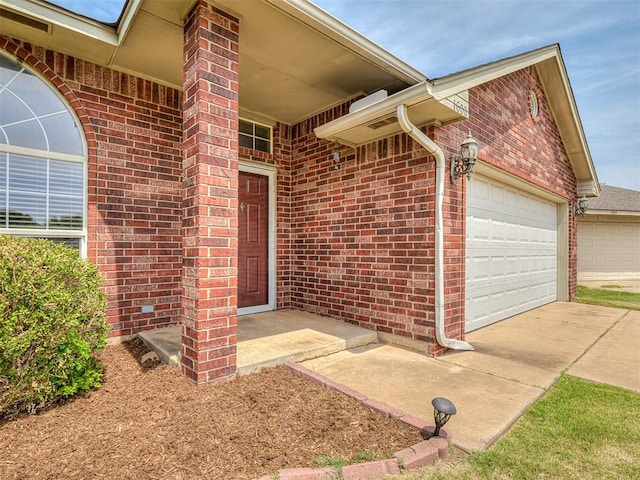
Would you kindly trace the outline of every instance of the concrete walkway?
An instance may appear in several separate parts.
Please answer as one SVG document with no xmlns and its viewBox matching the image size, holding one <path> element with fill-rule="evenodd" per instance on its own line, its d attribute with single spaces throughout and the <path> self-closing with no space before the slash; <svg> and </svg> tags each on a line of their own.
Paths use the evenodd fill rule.
<svg viewBox="0 0 640 480">
<path fill-rule="evenodd" d="M 468 334 L 467 339 L 477 350 L 473 352 L 456 352 L 437 359 L 388 345 L 370 345 L 303 362 L 303 366 L 331 379 L 420 418 L 429 419 L 433 417 L 431 398 L 443 396 L 453 401 L 459 411 L 448 423 L 455 444 L 468 452 L 486 448 L 502 434 L 566 371 L 576 376 L 640 391 L 640 316 L 638 312 L 572 303 L 556 302 Z"/>
<path fill-rule="evenodd" d="M 596 382 L 610 384 L 631 390 L 640 391 L 640 311 L 631 311 L 613 326 L 609 332 L 602 338 L 566 372 L 570 375 Z"/>
</svg>

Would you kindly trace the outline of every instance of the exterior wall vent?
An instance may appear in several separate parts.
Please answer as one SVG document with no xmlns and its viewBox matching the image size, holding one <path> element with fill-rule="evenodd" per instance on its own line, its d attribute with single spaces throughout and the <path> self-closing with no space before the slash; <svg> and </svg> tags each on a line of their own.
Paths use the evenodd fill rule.
<svg viewBox="0 0 640 480">
<path fill-rule="evenodd" d="M 0 18 L 3 19 L 18 23 L 25 26 L 47 33 L 49 33 L 51 25 L 49 24 L 22 14 L 18 13 L 2 8 L 0 8 Z"/>
<path fill-rule="evenodd" d="M 389 125 L 398 121 L 397 117 L 394 115 L 390 115 L 390 116 L 380 119 L 378 119 L 373 122 L 366 124 L 366 126 L 370 128 L 375 130 L 383 127 Z"/>
</svg>

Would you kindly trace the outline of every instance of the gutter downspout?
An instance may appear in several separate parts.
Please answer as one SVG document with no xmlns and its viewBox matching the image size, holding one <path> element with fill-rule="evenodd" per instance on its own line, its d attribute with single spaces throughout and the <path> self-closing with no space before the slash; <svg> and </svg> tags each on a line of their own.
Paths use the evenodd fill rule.
<svg viewBox="0 0 640 480">
<path fill-rule="evenodd" d="M 401 103 L 396 108 L 398 121 L 403 131 L 413 138 L 429 152 L 435 156 L 436 162 L 435 241 L 435 329 L 437 344 L 447 348 L 457 350 L 474 350 L 473 346 L 466 342 L 446 337 L 444 322 L 444 278 L 443 259 L 444 255 L 443 244 L 443 227 L 442 210 L 444 194 L 444 154 L 441 148 L 432 140 L 414 125 L 410 121 L 407 114 L 407 106 Z"/>
</svg>

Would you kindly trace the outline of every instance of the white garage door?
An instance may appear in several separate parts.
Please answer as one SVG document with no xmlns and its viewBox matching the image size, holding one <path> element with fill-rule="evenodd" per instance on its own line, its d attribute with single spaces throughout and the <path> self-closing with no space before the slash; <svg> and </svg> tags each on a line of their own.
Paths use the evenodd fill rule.
<svg viewBox="0 0 640 480">
<path fill-rule="evenodd" d="M 555 301 L 557 297 L 557 209 L 556 205 L 514 188 L 480 176 L 474 176 L 468 184 L 466 236 L 466 332 L 471 331 L 547 303 Z"/>
<path fill-rule="evenodd" d="M 578 222 L 578 281 L 636 279 L 640 279 L 640 223 L 588 223 Z"/>
</svg>

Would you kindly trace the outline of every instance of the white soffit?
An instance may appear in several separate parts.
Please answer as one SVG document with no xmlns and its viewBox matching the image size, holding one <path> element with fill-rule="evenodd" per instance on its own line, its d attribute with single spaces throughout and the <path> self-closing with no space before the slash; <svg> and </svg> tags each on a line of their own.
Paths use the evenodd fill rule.
<svg viewBox="0 0 640 480">
<path fill-rule="evenodd" d="M 384 88 L 393 93 L 424 80 L 425 76 L 376 45 L 306 0 L 217 0 L 211 3 L 240 18 L 240 105 L 245 110 L 289 124 L 293 124 L 354 97 Z M 0 0 L 0 8 L 44 23 L 46 32 L 23 23 L 3 19 L 3 34 L 182 90 L 183 62 L 183 20 L 196 0 L 130 0 L 117 29 L 72 13 L 40 0 Z"/>
<path fill-rule="evenodd" d="M 138 13 L 124 40 L 115 52 L 111 61 L 111 65 L 118 70 L 136 74 L 143 71 L 145 78 L 180 89 L 182 88 L 182 25 L 177 25 L 167 20 L 157 17 L 142 9 Z"/>
<path fill-rule="evenodd" d="M 306 1 L 262 0 L 245 0 L 241 2 L 225 1 L 221 4 L 234 9 L 240 16 L 240 106 L 254 112 L 271 117 L 288 124 L 294 124 L 314 114 L 322 112 L 355 96 L 385 88 L 393 92 L 401 90 L 417 80 L 401 68 L 364 55 L 359 51 L 362 47 L 355 39 L 360 38 L 357 33 L 344 26 L 344 30 L 352 33 L 351 37 L 338 33 L 323 25 L 336 20 Z"/>
<path fill-rule="evenodd" d="M 296 18 L 303 23 L 322 33 L 391 74 L 396 78 L 400 79 L 410 85 L 427 80 L 426 75 L 384 49 L 319 7 L 307 0 L 265 0 L 281 10 Z"/>
</svg>

